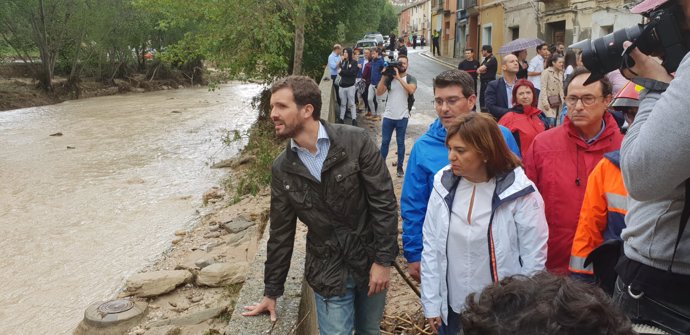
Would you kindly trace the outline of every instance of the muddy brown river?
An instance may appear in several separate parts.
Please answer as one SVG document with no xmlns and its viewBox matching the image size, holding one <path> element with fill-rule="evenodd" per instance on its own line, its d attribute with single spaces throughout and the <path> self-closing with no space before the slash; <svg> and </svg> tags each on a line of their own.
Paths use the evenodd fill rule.
<svg viewBox="0 0 690 335">
<path fill-rule="evenodd" d="M 69 334 L 81 319 L 85 308 L 91 302 L 110 299 L 128 277 L 156 259 L 169 247 L 175 231 L 191 227 L 198 220 L 202 193 L 211 186 L 218 185 L 225 173 L 208 167 L 214 162 L 229 158 L 238 152 L 242 143 L 226 146 L 220 141 L 225 130 L 247 130 L 258 116 L 249 103 L 260 90 L 258 85 L 234 83 L 222 86 L 220 90 L 211 93 L 205 88 L 176 90 L 69 101 L 57 105 L 0 112 L 0 256 L 2 287 L 0 291 L 0 334 Z M 63 136 L 48 136 L 57 132 Z"/>
</svg>

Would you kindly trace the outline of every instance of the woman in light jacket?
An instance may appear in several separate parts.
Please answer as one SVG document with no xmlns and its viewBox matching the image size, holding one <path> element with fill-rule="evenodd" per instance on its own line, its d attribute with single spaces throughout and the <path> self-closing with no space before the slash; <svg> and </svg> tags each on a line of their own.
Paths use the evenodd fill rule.
<svg viewBox="0 0 690 335">
<path fill-rule="evenodd" d="M 556 125 L 556 120 L 561 110 L 563 104 L 564 98 L 563 79 L 564 81 L 564 67 L 565 61 L 564 56 L 557 54 L 555 54 L 549 58 L 546 63 L 547 68 L 541 73 L 541 91 L 540 91 L 538 108 L 544 112 L 551 123 L 552 127 Z M 560 103 L 553 105 L 549 103 L 549 97 L 551 96 L 560 98 Z"/>
<path fill-rule="evenodd" d="M 465 299 L 470 293 L 481 291 L 484 287 L 505 277 L 518 274 L 529 275 L 544 269 L 547 255 L 548 229 L 544 212 L 544 203 L 534 184 L 526 177 L 519 160 L 507 147 L 497 124 L 492 117 L 482 113 L 471 113 L 463 116 L 448 129 L 446 140 L 450 164 L 442 169 L 435 175 L 433 188 L 423 226 L 423 249 L 421 263 L 422 304 L 425 316 L 435 333 L 441 328 L 443 334 L 457 334 L 461 328 L 459 314 L 465 306 Z"/>
</svg>

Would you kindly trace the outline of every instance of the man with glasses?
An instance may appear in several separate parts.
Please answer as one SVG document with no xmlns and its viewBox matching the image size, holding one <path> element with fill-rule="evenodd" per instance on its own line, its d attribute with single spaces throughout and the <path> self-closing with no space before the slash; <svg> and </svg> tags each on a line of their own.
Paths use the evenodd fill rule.
<svg viewBox="0 0 690 335">
<path fill-rule="evenodd" d="M 434 175 L 442 168 L 448 164 L 448 151 L 445 145 L 446 129 L 460 116 L 471 112 L 476 103 L 477 98 L 474 89 L 474 80 L 467 72 L 455 69 L 443 72 L 434 78 L 433 84 L 434 94 L 433 104 L 437 113 L 438 117 L 430 126 L 429 130 L 416 141 L 408 158 L 407 171 L 405 176 L 401 198 L 401 213 L 403 220 L 403 243 L 404 255 L 408 263 L 408 272 L 415 281 L 420 282 L 420 264 L 422 248 L 422 227 L 426 213 L 427 206 L 432 189 Z M 520 153 L 516 141 L 508 129 L 501 126 L 502 133 L 510 149 L 519 157 Z"/>
<path fill-rule="evenodd" d="M 615 245 L 613 241 L 621 239 L 621 232 L 625 226 L 625 217 L 627 213 L 627 193 L 620 168 L 620 149 L 606 154 L 590 174 L 575 236 L 573 243 L 569 267 L 573 277 L 589 283 L 598 283 L 609 295 L 613 295 L 613 291 L 616 275 L 612 261 L 617 261 L 617 257 L 609 257 L 608 247 L 597 248 L 605 242 L 609 245 Z M 627 123 L 632 124 L 639 106 L 639 91 L 643 88 L 629 81 L 613 100 L 609 107 L 614 110 L 621 113 Z M 621 127 L 621 132 L 625 134 L 625 128 Z M 585 264 L 589 258 L 590 262 L 586 267 Z"/>
<path fill-rule="evenodd" d="M 588 85 L 583 84 L 589 76 L 589 71 L 580 67 L 574 72 L 565 89 L 565 101 L 568 107 L 568 115 L 563 125 L 537 135 L 524 157 L 524 164 L 527 175 L 536 185 L 544 199 L 546 207 L 546 216 L 549 228 L 548 256 L 546 266 L 548 271 L 558 274 L 568 274 L 571 250 L 589 175 L 605 153 L 620 149 L 623 137 L 614 118 L 606 109 L 611 101 L 612 86 L 606 77 Z"/>
</svg>

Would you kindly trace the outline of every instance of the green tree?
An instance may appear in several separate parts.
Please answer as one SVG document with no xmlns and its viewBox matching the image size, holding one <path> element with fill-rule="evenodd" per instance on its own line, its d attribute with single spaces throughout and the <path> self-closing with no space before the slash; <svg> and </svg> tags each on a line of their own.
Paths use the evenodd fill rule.
<svg viewBox="0 0 690 335">
<path fill-rule="evenodd" d="M 28 55 L 31 49 L 38 49 L 40 58 L 40 68 L 35 74 L 44 89 L 48 91 L 53 91 L 52 82 L 56 63 L 60 52 L 69 39 L 69 27 L 77 8 L 83 3 L 79 0 L 8 0 L 0 14 L 0 35 L 15 51 L 20 58 L 29 63 L 34 63 L 34 59 Z"/>
</svg>

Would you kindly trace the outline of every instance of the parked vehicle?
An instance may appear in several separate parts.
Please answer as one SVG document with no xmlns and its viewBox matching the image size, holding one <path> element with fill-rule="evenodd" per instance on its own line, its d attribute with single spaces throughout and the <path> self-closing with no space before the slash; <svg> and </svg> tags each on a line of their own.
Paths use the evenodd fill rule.
<svg viewBox="0 0 690 335">
<path fill-rule="evenodd" d="M 365 48 L 376 47 L 377 45 L 377 41 L 373 39 L 365 39 L 357 41 L 355 48 L 354 49 L 354 50 L 358 50 L 360 51 L 360 55 L 363 55 L 363 49 Z"/>
<path fill-rule="evenodd" d="M 365 35 L 363 39 L 372 39 L 377 41 L 377 43 L 384 43 L 384 38 L 382 34 L 378 32 L 370 32 Z"/>
</svg>

